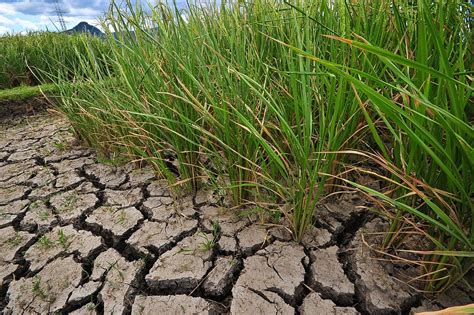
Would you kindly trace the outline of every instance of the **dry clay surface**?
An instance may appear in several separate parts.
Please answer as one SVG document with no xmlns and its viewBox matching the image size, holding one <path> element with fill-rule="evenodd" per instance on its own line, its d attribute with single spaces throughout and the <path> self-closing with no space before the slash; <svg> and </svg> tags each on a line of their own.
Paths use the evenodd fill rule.
<svg viewBox="0 0 474 315">
<path fill-rule="evenodd" d="M 132 164 L 120 167 L 98 163 L 94 151 L 78 145 L 65 120 L 44 113 L 33 116 L 10 118 L 0 126 L 0 311 L 7 314 L 62 313 L 85 314 L 406 314 L 412 309 L 434 309 L 474 300 L 473 294 L 462 287 L 456 288 L 444 300 L 428 301 L 399 282 L 362 247 L 362 233 L 377 226 L 377 222 L 356 202 L 343 199 L 320 206 L 317 227 L 311 228 L 301 244 L 294 243 L 288 229 L 282 226 L 258 225 L 251 217 L 239 216 L 234 212 L 218 205 L 211 192 L 204 191 L 182 198 L 173 198 L 165 182 L 156 179 L 152 168 L 135 168 Z"/>
</svg>

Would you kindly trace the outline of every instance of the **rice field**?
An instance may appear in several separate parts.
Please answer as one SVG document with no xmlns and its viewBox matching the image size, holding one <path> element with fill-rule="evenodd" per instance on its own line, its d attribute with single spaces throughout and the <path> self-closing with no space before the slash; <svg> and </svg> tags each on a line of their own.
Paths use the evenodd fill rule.
<svg viewBox="0 0 474 315">
<path fill-rule="evenodd" d="M 135 7 L 129 1 L 126 9 L 114 4 L 101 22 L 107 38 L 45 34 L 0 37 L 0 54 L 6 61 L 0 63 L 0 87 L 7 88 L 19 85 L 52 82 L 57 91 L 59 109 L 71 122 L 78 137 L 107 157 L 119 156 L 130 160 L 147 162 L 173 186 L 175 197 L 204 188 L 219 191 L 223 203 L 240 211 L 255 210 L 264 222 L 290 221 L 294 240 L 299 241 L 318 215 L 318 205 L 327 198 L 348 191 L 359 191 L 373 200 L 373 211 L 391 222 L 379 251 L 384 258 L 409 262 L 418 268 L 421 274 L 410 284 L 426 292 L 442 292 L 460 280 L 474 265 L 474 161 L 473 50 L 472 5 L 465 1 L 344 0 L 286 1 L 224 1 L 205 6 L 191 5 L 184 11 L 165 5 Z"/>
<path fill-rule="evenodd" d="M 71 35 L 64 33 L 42 32 L 31 32 L 25 35 L 19 34 L 8 34 L 0 37 L 0 89 L 8 89 L 23 86 L 33 86 L 44 83 L 50 83 L 60 75 L 66 80 L 73 81 L 75 77 L 76 70 L 86 65 L 81 65 L 82 56 L 88 51 L 94 51 L 96 55 L 96 61 L 101 67 L 105 67 L 102 58 L 103 55 L 108 54 L 108 47 L 98 38 L 79 34 Z"/>
</svg>

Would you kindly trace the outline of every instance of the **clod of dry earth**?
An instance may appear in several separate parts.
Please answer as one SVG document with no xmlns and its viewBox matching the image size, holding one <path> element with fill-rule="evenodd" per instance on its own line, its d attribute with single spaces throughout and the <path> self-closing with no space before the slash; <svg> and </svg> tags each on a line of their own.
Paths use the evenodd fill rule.
<svg viewBox="0 0 474 315">
<path fill-rule="evenodd" d="M 388 272 L 372 257 L 362 241 L 362 229 L 357 233 L 351 244 L 354 252 L 351 258 L 352 271 L 355 278 L 355 284 L 358 289 L 358 294 L 364 299 L 361 299 L 365 309 L 371 313 L 389 313 L 394 311 L 398 313 L 409 310 L 412 306 L 416 305 L 419 298 L 418 294 L 409 291 L 409 287 L 392 278 L 387 276 Z M 366 225 L 366 231 L 374 233 L 383 229 L 384 225 L 381 220 L 376 219 Z"/>
<path fill-rule="evenodd" d="M 183 295 L 175 295 L 173 296 L 136 296 L 132 311 L 132 315 L 171 314 L 218 314 L 218 307 L 202 298 Z"/>
<path fill-rule="evenodd" d="M 355 294 L 354 285 L 346 276 L 342 267 L 338 260 L 337 252 L 338 248 L 337 246 L 331 246 L 331 247 L 324 249 L 310 251 L 310 257 L 313 262 L 310 267 L 310 286 L 316 290 L 323 293 L 324 297 L 339 301 L 338 304 L 353 305 L 354 301 L 353 295 Z"/>
</svg>

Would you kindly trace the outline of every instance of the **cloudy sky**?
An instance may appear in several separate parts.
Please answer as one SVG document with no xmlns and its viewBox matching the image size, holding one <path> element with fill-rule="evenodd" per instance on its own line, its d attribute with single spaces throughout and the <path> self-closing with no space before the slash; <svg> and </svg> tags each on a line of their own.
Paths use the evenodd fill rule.
<svg viewBox="0 0 474 315">
<path fill-rule="evenodd" d="M 23 32 L 29 30 L 56 30 L 59 26 L 55 9 L 55 0 L 0 0 L 0 34 L 4 34 L 8 32 Z M 98 26 L 97 20 L 107 9 L 111 0 L 59 0 L 60 6 L 64 13 L 63 13 L 67 28 L 72 28 L 80 22 L 85 21 L 93 25 Z M 185 0 L 177 1 L 179 6 L 184 6 Z"/>
</svg>

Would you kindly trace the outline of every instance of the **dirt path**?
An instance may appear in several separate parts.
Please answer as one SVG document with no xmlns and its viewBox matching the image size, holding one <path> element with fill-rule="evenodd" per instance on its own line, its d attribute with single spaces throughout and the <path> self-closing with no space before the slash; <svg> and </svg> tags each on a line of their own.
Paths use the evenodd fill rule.
<svg viewBox="0 0 474 315">
<path fill-rule="evenodd" d="M 18 314 L 23 313 L 128 314 L 183 314 L 206 313 L 257 314 L 378 314 L 407 312 L 423 303 L 430 308 L 448 305 L 453 301 L 431 304 L 389 276 L 387 272 L 362 249 L 360 233 L 370 217 L 365 209 L 343 200 L 321 206 L 318 227 L 312 229 L 302 244 L 292 243 L 290 234 L 284 228 L 258 225 L 247 217 L 238 217 L 229 210 L 213 205 L 210 195 L 204 192 L 178 200 L 172 199 L 165 183 L 156 179 L 150 168 L 136 169 L 130 166 L 118 167 L 98 163 L 92 150 L 78 146 L 65 121 L 44 113 L 33 116 L 11 117 L 1 122 L 0 133 L 0 298 L 0 312 Z M 471 299 L 461 288 L 455 295 Z M 378 225 L 373 221 L 364 228 Z"/>
</svg>

